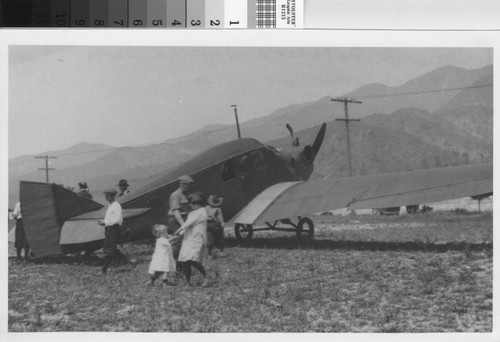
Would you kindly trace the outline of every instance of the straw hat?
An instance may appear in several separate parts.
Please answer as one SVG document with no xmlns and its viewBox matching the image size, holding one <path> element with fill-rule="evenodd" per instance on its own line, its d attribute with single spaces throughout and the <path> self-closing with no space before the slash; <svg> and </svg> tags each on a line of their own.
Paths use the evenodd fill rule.
<svg viewBox="0 0 500 342">
<path fill-rule="evenodd" d="M 210 195 L 207 201 L 209 205 L 213 207 L 217 207 L 221 205 L 223 202 L 223 198 L 217 195 Z"/>
</svg>

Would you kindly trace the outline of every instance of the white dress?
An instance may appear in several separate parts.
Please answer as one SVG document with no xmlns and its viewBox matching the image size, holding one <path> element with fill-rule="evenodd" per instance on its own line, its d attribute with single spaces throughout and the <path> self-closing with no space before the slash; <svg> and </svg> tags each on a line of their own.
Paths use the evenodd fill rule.
<svg viewBox="0 0 500 342">
<path fill-rule="evenodd" d="M 184 224 L 179 229 L 184 235 L 179 255 L 178 261 L 182 262 L 190 260 L 194 261 L 201 262 L 205 253 L 205 248 L 207 240 L 207 213 L 205 208 L 202 207 L 190 212 Z"/>
<path fill-rule="evenodd" d="M 155 249 L 149 268 L 149 273 L 154 275 L 154 272 L 175 272 L 176 268 L 175 259 L 174 261 L 172 250 L 170 243 L 168 239 L 164 237 L 159 237 L 156 241 Z"/>
</svg>

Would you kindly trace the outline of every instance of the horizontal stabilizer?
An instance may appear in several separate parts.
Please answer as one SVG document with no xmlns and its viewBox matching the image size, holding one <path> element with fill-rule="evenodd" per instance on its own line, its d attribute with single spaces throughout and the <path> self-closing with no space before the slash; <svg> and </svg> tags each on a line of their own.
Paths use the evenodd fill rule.
<svg viewBox="0 0 500 342">
<path fill-rule="evenodd" d="M 68 219 L 64 224 L 61 231 L 60 240 L 60 244 L 74 244 L 85 243 L 104 239 L 104 227 L 99 225 L 98 220 L 104 219 L 106 208 L 102 208 L 102 209 L 82 214 Z M 140 208 L 136 209 L 122 209 L 122 214 L 124 222 L 122 228 L 126 230 L 126 227 L 137 218 L 150 211 L 150 208 Z M 154 223 L 150 223 L 151 227 Z M 125 231 L 120 235 L 124 235 Z"/>
</svg>

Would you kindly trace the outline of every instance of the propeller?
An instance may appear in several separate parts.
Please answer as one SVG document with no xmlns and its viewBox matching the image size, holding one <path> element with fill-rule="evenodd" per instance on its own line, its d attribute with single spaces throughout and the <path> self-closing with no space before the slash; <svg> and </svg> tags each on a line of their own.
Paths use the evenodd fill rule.
<svg viewBox="0 0 500 342">
<path fill-rule="evenodd" d="M 298 163 L 308 162 L 312 162 L 315 158 L 320 149 L 321 146 L 324 139 L 325 134 L 326 130 L 326 123 L 323 123 L 312 145 L 306 145 L 302 151 L 295 156 Z"/>
<path fill-rule="evenodd" d="M 315 157 L 319 151 L 321 146 L 324 139 L 325 134 L 326 130 L 326 123 L 323 123 L 318 133 L 312 146 L 312 150 L 314 154 Z"/>
<path fill-rule="evenodd" d="M 292 145 L 295 146 L 299 146 L 299 138 L 294 138 L 294 134 L 293 129 L 289 123 L 288 124 L 287 122 L 286 127 L 290 133 L 292 138 Z"/>
<path fill-rule="evenodd" d="M 319 151 L 325 136 L 326 128 L 326 123 L 323 123 L 312 145 L 306 145 L 301 152 L 295 155 L 292 159 L 294 163 L 295 170 L 299 180 L 307 180 L 313 172 L 313 163 L 316 156 Z"/>
</svg>

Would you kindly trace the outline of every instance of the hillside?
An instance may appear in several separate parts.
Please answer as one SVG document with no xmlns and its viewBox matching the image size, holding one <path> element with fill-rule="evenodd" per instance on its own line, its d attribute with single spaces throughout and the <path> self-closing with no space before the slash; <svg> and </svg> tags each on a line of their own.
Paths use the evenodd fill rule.
<svg viewBox="0 0 500 342">
<path fill-rule="evenodd" d="M 493 150 L 493 87 L 480 87 L 486 84 L 492 84 L 492 67 L 488 66 L 480 69 L 468 70 L 452 67 L 440 68 L 394 88 L 379 84 L 366 85 L 346 95 L 364 100 L 363 104 L 350 105 L 351 117 L 363 117 L 362 121 L 351 123 L 351 140 L 355 174 L 366 174 L 458 164 L 491 161 Z M 175 166 L 202 151 L 219 143 L 236 139 L 236 128 L 232 125 L 210 125 L 189 135 L 150 146 L 114 148 L 106 145 L 88 144 L 79 144 L 65 150 L 46 152 L 59 158 L 51 160 L 50 167 L 57 168 L 49 174 L 52 182 L 76 187 L 78 182 L 84 180 L 88 182 L 92 193 L 100 195 L 100 190 L 118 182 L 122 178 L 127 178 L 133 187 L 159 172 Z M 251 137 L 287 149 L 291 149 L 290 136 L 284 125 L 290 122 L 303 145 L 314 140 L 318 126 L 323 122 L 329 122 L 324 144 L 318 156 L 314 177 L 335 177 L 348 175 L 344 124 L 333 119 L 343 117 L 343 104 L 331 102 L 328 95 L 318 101 L 288 106 L 269 115 L 241 123 L 242 137 Z M 9 160 L 9 203 L 12 207 L 18 196 L 20 180 L 45 181 L 45 173 L 37 169 L 44 166 L 42 159 L 36 159 L 30 155 Z M 367 100 L 362 97 L 371 94 L 389 94 L 411 92 L 417 89 L 437 89 L 441 87 L 476 87 L 467 89 L 419 95 L 396 96 Z"/>
</svg>

